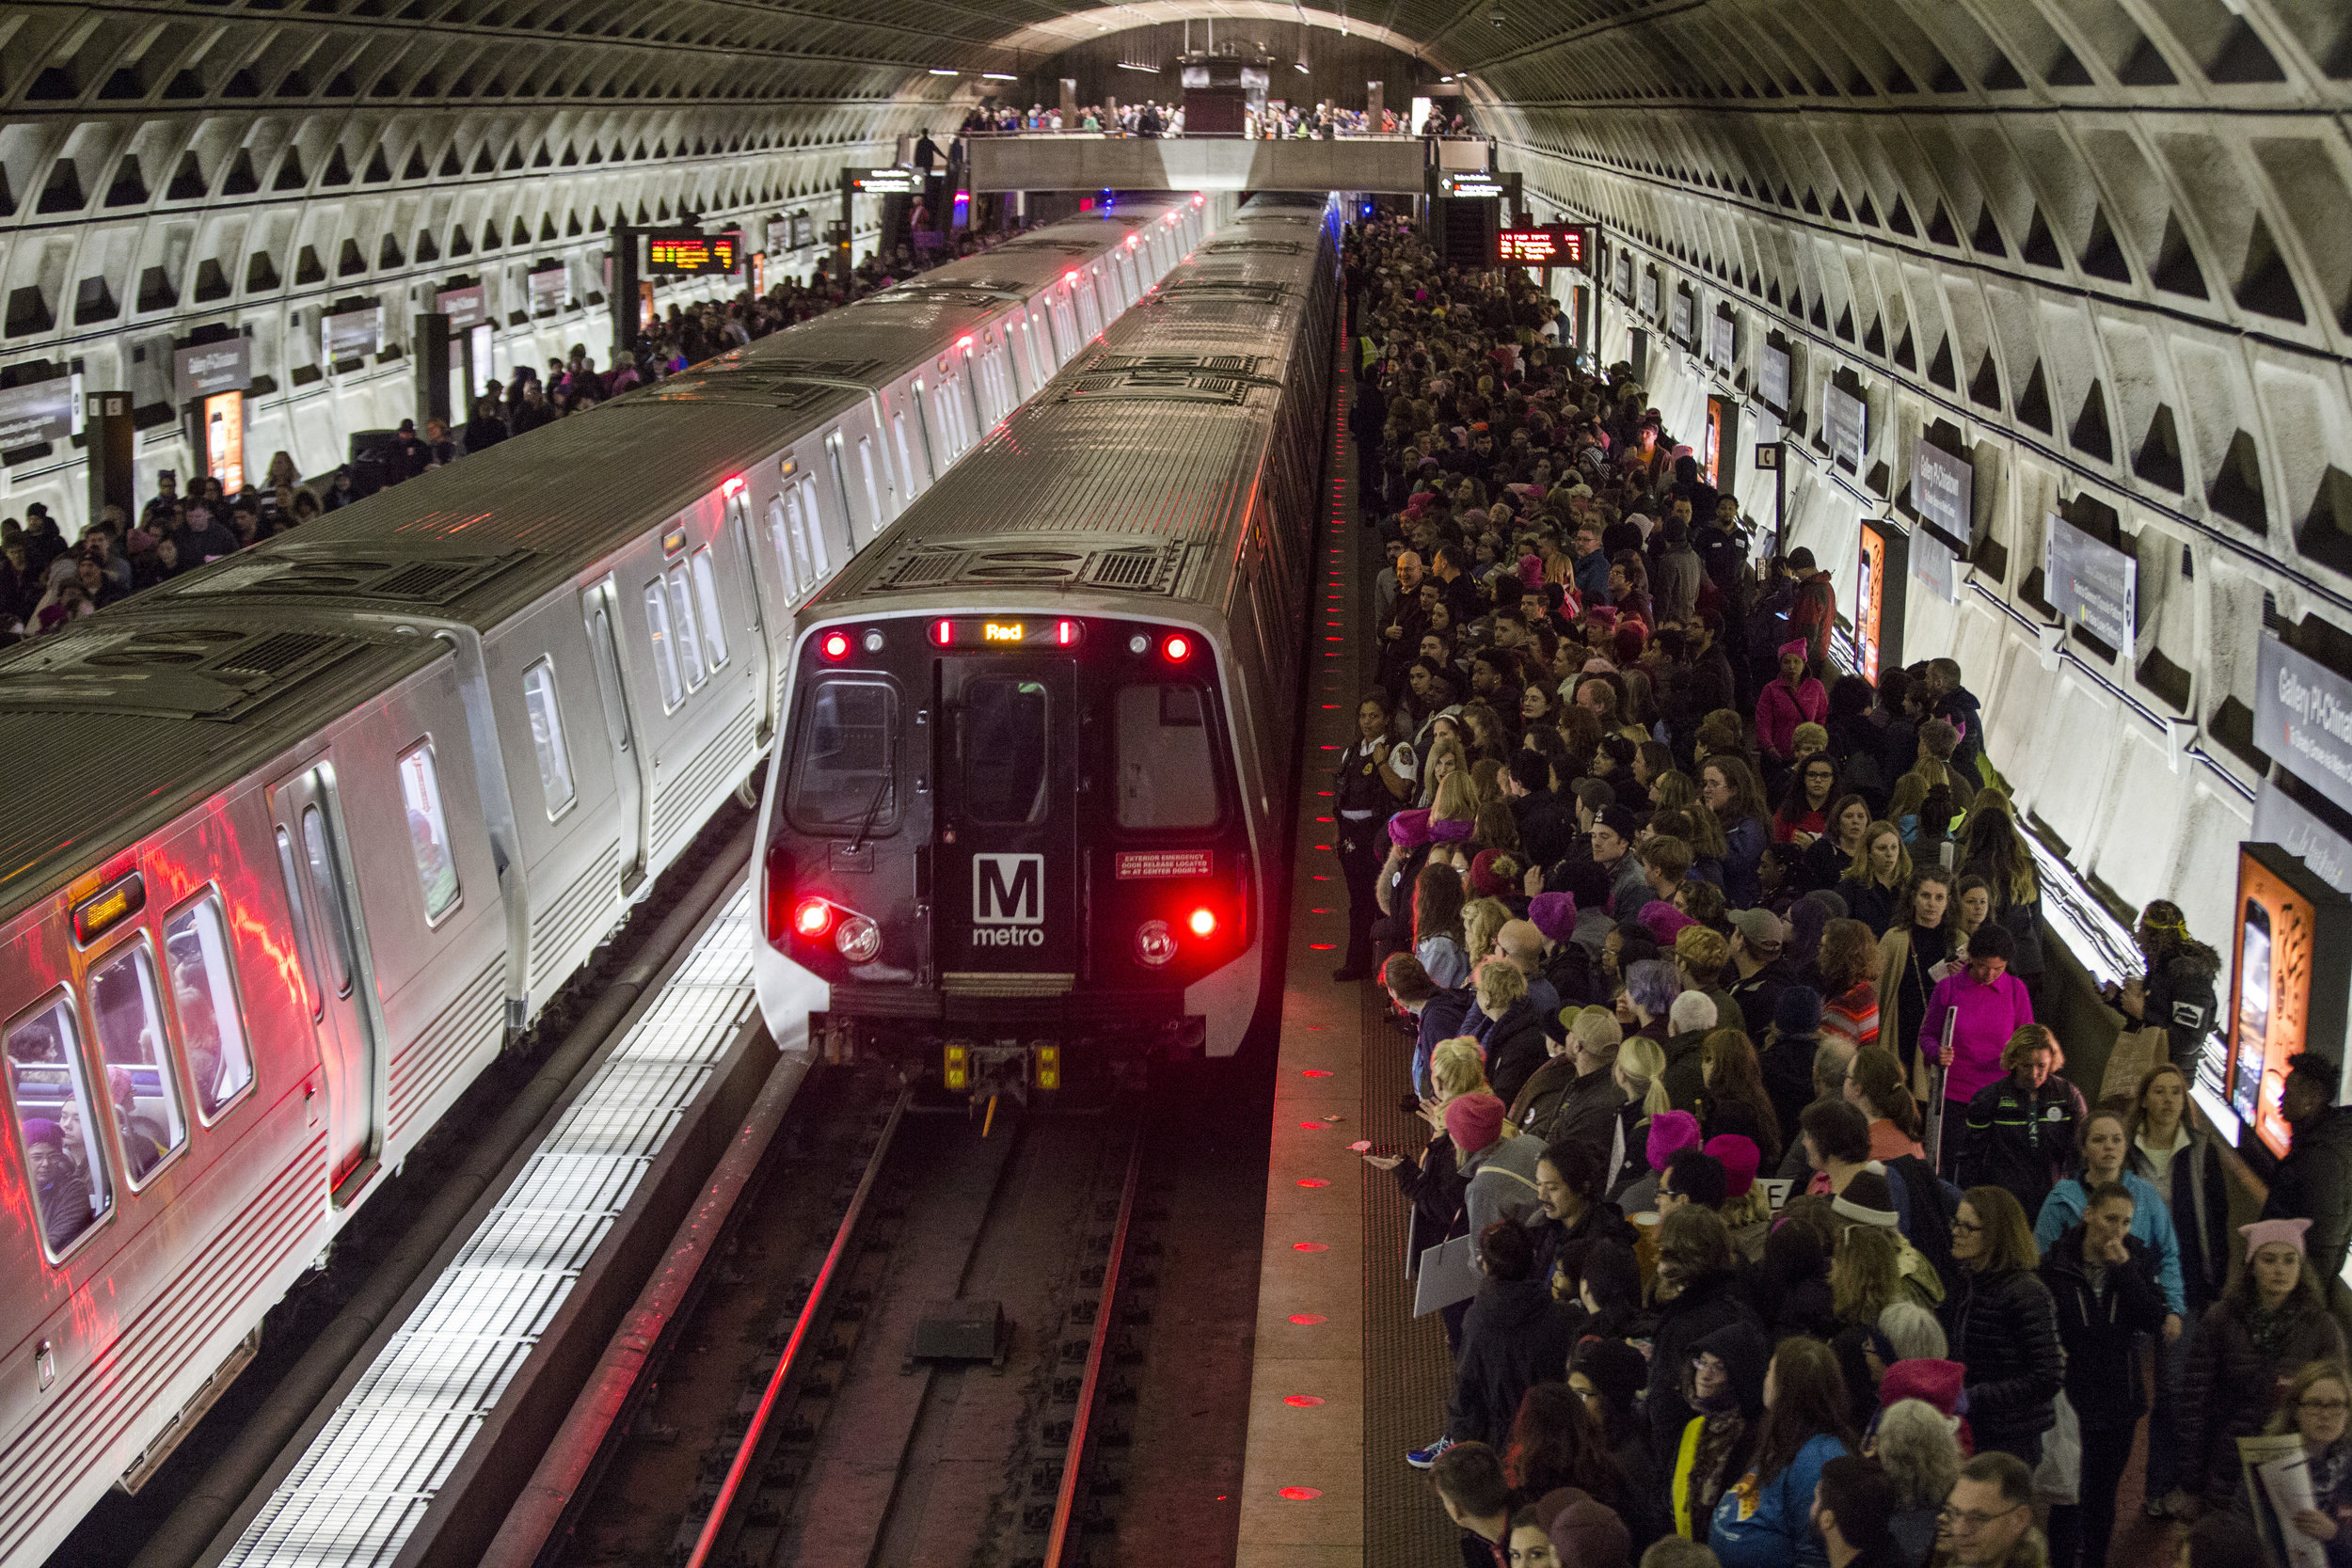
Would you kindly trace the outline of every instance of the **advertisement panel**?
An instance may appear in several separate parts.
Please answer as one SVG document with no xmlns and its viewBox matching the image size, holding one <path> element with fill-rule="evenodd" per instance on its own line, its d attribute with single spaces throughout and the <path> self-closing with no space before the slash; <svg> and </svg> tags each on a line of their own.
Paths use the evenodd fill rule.
<svg viewBox="0 0 2352 1568">
<path fill-rule="evenodd" d="M 531 304 L 530 309 L 533 315 L 561 311 L 566 295 L 567 273 L 561 265 L 527 274 L 527 282 Z"/>
<path fill-rule="evenodd" d="M 2258 784 L 2252 829 L 2253 841 L 2277 844 L 2289 853 L 2302 860 L 2311 871 L 2337 892 L 2352 894 L 2352 844 L 2316 815 L 2283 791 L 2267 777 Z"/>
<path fill-rule="evenodd" d="M 1659 313 L 1661 299 L 1661 282 L 1655 272 L 1645 272 L 1640 281 L 1640 312 L 1645 318 L 1654 320 Z"/>
<path fill-rule="evenodd" d="M 1878 525 L 1867 521 L 1860 526 L 1855 598 L 1852 612 L 1857 666 L 1855 673 L 1875 683 L 1879 675 L 1883 638 L 1887 543 Z"/>
<path fill-rule="evenodd" d="M 322 359 L 329 363 L 355 358 L 376 350 L 381 341 L 382 309 L 380 306 L 372 306 L 336 315 L 321 315 Z"/>
<path fill-rule="evenodd" d="M 250 341 L 241 336 L 225 341 L 180 349 L 173 356 L 175 400 L 183 404 L 195 403 L 227 390 L 241 390 L 250 384 Z"/>
<path fill-rule="evenodd" d="M 1786 348 L 1776 347 L 1768 342 L 1762 350 L 1759 375 L 1759 392 L 1764 402 L 1775 411 L 1785 416 L 1789 406 L 1791 370 L 1791 356 Z"/>
<path fill-rule="evenodd" d="M 2259 639 L 2253 744 L 2337 804 L 2352 811 L 2352 682 L 2285 644 L 2267 630 Z"/>
<path fill-rule="evenodd" d="M 72 433 L 75 401 L 72 377 L 64 375 L 0 390 L 0 451 L 10 451 L 66 438 Z"/>
<path fill-rule="evenodd" d="M 1858 476 L 1867 448 L 1867 405 L 1863 400 L 1850 394 L 1833 384 L 1825 388 L 1823 404 L 1824 432 L 1833 462 Z"/>
<path fill-rule="evenodd" d="M 1735 322 L 1730 318 L 1719 315 L 1710 318 L 1710 335 L 1707 357 L 1713 363 L 1729 370 L 1736 362 L 1736 342 Z"/>
<path fill-rule="evenodd" d="M 2045 515 L 2044 551 L 2044 596 L 2062 619 L 2077 620 L 2085 631 L 2120 652 L 2130 653 L 2136 641 L 2136 557 L 2104 544 L 2053 513 Z"/>
<path fill-rule="evenodd" d="M 233 496 L 246 486 L 243 461 L 244 399 L 242 391 L 230 391 L 206 398 L 203 407 L 206 475 L 219 480 L 225 494 Z"/>
<path fill-rule="evenodd" d="M 489 320 L 485 286 L 478 284 L 437 292 L 435 295 L 435 310 L 450 317 L 450 330 L 453 335 L 467 332 Z"/>
<path fill-rule="evenodd" d="M 1731 490 L 1736 483 L 1736 455 L 1739 439 L 1739 404 L 1734 397 L 1712 393 L 1708 397 L 1704 437 L 1700 452 L 1701 473 L 1707 483 L 1723 493 Z"/>
<path fill-rule="evenodd" d="M 1634 292 L 1634 272 L 1633 258 L 1630 252 L 1620 249 L 1617 258 L 1617 291 L 1623 298 L 1632 299 Z"/>
<path fill-rule="evenodd" d="M 1694 320 L 1695 301 L 1690 293 L 1677 292 L 1672 309 L 1671 335 L 1687 348 L 1694 346 Z"/>
<path fill-rule="evenodd" d="M 1969 544 L 1973 531 L 1973 467 L 1967 459 L 1950 453 L 1921 439 L 1915 444 L 1910 500 L 1924 524 L 1913 541 L 1912 573 L 1949 603 L 1956 599 L 1958 581 L 1956 546 Z"/>
<path fill-rule="evenodd" d="M 2249 844 L 2241 849 L 2236 902 L 2230 1027 L 2231 1050 L 2226 1078 L 2230 1106 L 2275 1155 L 2283 1158 L 2292 1140 L 2279 1105 L 2288 1057 L 2302 1049 L 2309 1031 L 2312 954 L 2316 911 L 2260 851 L 2272 847 Z"/>
</svg>

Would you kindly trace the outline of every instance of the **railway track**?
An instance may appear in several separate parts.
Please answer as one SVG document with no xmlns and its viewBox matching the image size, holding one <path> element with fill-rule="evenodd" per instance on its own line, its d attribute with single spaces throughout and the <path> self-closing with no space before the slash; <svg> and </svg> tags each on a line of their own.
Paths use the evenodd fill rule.
<svg viewBox="0 0 2352 1568">
<path fill-rule="evenodd" d="M 838 1137 L 780 1149 L 729 1245 L 713 1250 L 703 1292 L 630 1430 L 616 1434 L 597 1486 L 563 1525 L 564 1537 L 530 1557 L 492 1555 L 492 1563 L 672 1564 L 686 1568 L 883 1563 L 1077 1565 L 1122 1488 L 1129 1375 L 1148 1317 L 1160 1214 L 1146 1199 L 1141 1124 L 1123 1107 L 1099 1117 L 1002 1119 L 985 1138 L 978 1120 L 913 1114 L 905 1094 L 868 1097 L 875 1109 L 854 1135 L 856 1179 L 845 1160 L 826 1193 L 829 1228 L 789 1212 L 818 1196 L 807 1177 L 841 1151 Z M 750 1353 L 728 1376 L 712 1373 L 738 1347 Z"/>
</svg>

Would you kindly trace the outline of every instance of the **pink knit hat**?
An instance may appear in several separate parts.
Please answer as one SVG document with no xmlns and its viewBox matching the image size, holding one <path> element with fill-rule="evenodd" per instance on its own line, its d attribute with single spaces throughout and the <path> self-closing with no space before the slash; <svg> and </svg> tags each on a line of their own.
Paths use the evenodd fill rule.
<svg viewBox="0 0 2352 1568">
<path fill-rule="evenodd" d="M 1802 657 L 1809 657 L 1810 645 L 1806 639 L 1799 638 L 1783 643 L 1776 650 L 1777 657 L 1783 658 L 1794 656 Z"/>
<path fill-rule="evenodd" d="M 1430 842 L 1429 813 L 1424 807 L 1393 814 L 1389 822 L 1388 831 L 1392 845 L 1408 852 Z"/>
<path fill-rule="evenodd" d="M 2312 1223 L 2309 1218 L 2263 1220 L 2238 1227 L 2241 1235 L 2246 1238 L 2249 1257 L 2265 1245 L 2279 1243 L 2290 1243 L 2299 1255 L 2307 1253 L 2305 1233 Z"/>
<path fill-rule="evenodd" d="M 1498 1139 L 1505 1116 L 1504 1102 L 1491 1093 L 1481 1091 L 1460 1096 L 1448 1102 L 1444 1110 L 1443 1118 L 1447 1132 L 1463 1150 L 1473 1152 L 1486 1148 Z"/>
<path fill-rule="evenodd" d="M 1652 1117 L 1645 1145 L 1645 1152 L 1651 1170 L 1661 1172 L 1672 1156 L 1682 1149 L 1699 1145 L 1701 1141 L 1700 1128 L 1696 1117 L 1687 1111 L 1670 1110 Z"/>
</svg>

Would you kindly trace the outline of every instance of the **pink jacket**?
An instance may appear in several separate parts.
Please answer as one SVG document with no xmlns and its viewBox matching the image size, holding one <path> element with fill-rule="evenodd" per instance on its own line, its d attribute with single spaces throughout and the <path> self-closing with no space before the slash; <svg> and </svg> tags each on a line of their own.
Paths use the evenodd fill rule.
<svg viewBox="0 0 2352 1568">
<path fill-rule="evenodd" d="M 1791 755 L 1794 729 L 1802 722 L 1824 722 L 1827 709 L 1826 693 L 1820 680 L 1807 676 L 1792 695 L 1785 680 L 1776 677 L 1760 691 L 1754 713 L 1759 748 L 1770 757 L 1787 761 Z"/>
<path fill-rule="evenodd" d="M 1919 1049 L 1932 1060 L 1940 1055 L 1946 1013 L 1958 1012 L 1954 1034 L 1955 1060 L 1946 1076 L 1946 1100 L 1968 1102 L 1979 1089 L 2002 1077 L 1999 1054 L 2017 1029 L 2035 1021 L 2025 983 L 2013 974 L 2004 974 L 1990 986 L 1980 985 L 1963 970 L 1937 983 L 1926 1006 L 1918 1037 Z"/>
</svg>

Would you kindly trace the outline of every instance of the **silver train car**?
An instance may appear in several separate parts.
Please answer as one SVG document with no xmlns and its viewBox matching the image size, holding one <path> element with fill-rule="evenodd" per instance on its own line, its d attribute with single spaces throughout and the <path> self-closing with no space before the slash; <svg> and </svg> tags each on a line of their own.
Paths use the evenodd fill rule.
<svg viewBox="0 0 2352 1568">
<path fill-rule="evenodd" d="M 0 1173 L 0 1563 L 40 1562 L 109 1485 L 138 1485 L 248 1354 L 263 1315 L 520 1026 L 526 1025 L 752 770 L 778 727 L 795 612 L 1210 233 L 1230 198 L 1172 195 L 1136 199 L 1028 235 L 358 503 L 0 657 L 0 1042 L 8 1108 Z"/>
<path fill-rule="evenodd" d="M 764 935 L 754 958 L 760 1006 L 779 1040 L 927 1059 L 952 1090 L 1019 1095 L 1175 1053 L 1233 1053 L 1258 1005 L 1267 972 L 1266 924 L 1282 876 L 1307 587 L 1319 519 L 1336 328 L 1335 206 L 1318 198 L 1257 196 L 1123 320 L 800 610 L 782 699 L 788 716 L 759 825 Z"/>
</svg>

